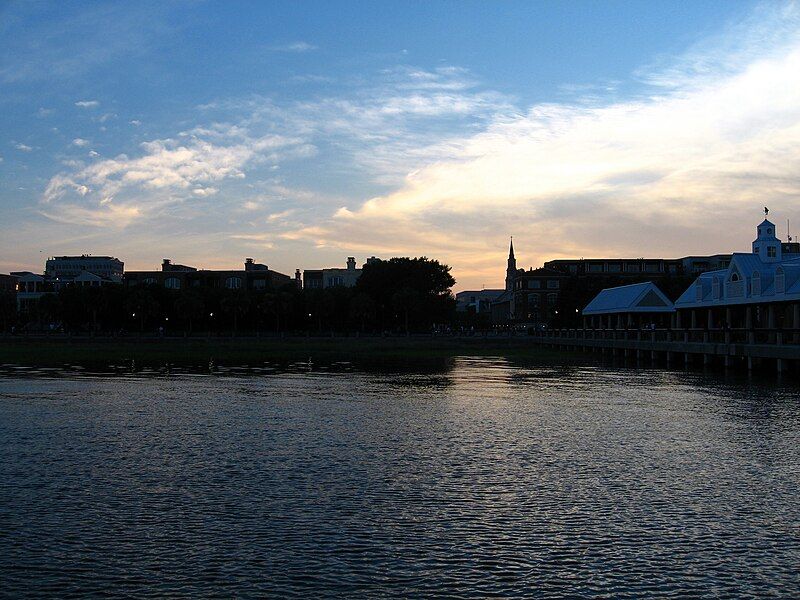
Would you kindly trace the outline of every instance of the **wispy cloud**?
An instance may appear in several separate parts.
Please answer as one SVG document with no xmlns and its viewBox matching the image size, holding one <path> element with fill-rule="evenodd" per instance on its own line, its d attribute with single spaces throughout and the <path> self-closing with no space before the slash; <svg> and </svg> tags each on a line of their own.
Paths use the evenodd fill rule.
<svg viewBox="0 0 800 600">
<path fill-rule="evenodd" d="M 99 106 L 100 102 L 96 100 L 82 100 L 75 102 L 75 106 L 82 108 L 94 108 Z"/>
<path fill-rule="evenodd" d="M 29 152 L 33 151 L 34 148 L 30 146 L 23 143 L 17 143 L 13 146 L 18 150 L 24 152 Z"/>
<path fill-rule="evenodd" d="M 46 18 L 47 14 L 57 12 L 45 3 L 13 2 L 3 7 L 3 34 L 0 39 L 0 81 L 7 83 L 72 80 L 122 59 L 145 56 L 155 46 L 156 41 L 174 34 L 174 28 L 165 16 L 176 7 L 173 3 L 138 2 L 134 3 L 92 3 L 73 5 L 58 18 Z"/>
<path fill-rule="evenodd" d="M 82 138 L 74 138 L 71 143 L 73 146 L 82 147 L 88 146 L 90 143 L 90 141 Z"/>
<path fill-rule="evenodd" d="M 512 114 L 516 111 L 511 98 L 479 85 L 467 70 L 453 67 L 443 67 L 433 70 L 405 67 L 382 70 L 374 79 L 358 82 L 340 94 L 308 100 L 280 104 L 267 97 L 225 100 L 201 108 L 248 114 L 244 121 L 250 127 L 278 127 L 282 130 L 297 132 L 322 144 L 334 144 L 338 148 L 337 159 L 343 168 L 351 169 L 381 185 L 398 185 L 406 175 L 429 160 L 438 160 L 459 152 L 459 148 L 452 145 L 451 139 L 487 124 L 498 114 Z"/>
</svg>

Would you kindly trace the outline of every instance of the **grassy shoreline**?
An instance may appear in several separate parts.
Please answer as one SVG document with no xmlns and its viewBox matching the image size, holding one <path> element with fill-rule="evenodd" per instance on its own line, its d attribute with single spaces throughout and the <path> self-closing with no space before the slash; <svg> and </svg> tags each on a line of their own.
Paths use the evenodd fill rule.
<svg viewBox="0 0 800 600">
<path fill-rule="evenodd" d="M 321 359 L 411 359 L 444 358 L 456 356 L 525 356 L 537 359 L 575 358 L 576 354 L 541 348 L 525 337 L 415 337 L 299 337 L 273 338 L 220 337 L 204 338 L 120 338 L 60 337 L 46 338 L 17 336 L 0 338 L 0 363 L 35 365 L 77 362 L 114 362 L 130 360 L 141 362 L 204 362 L 210 360 L 230 362 L 247 362 L 272 360 Z"/>
</svg>

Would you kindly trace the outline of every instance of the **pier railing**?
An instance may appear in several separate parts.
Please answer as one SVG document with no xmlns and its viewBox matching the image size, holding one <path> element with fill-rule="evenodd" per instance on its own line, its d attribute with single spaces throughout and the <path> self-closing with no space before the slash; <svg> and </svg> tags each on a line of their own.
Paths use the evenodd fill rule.
<svg viewBox="0 0 800 600">
<path fill-rule="evenodd" d="M 748 369 L 766 360 L 774 362 L 779 372 L 800 365 L 800 328 L 727 328 L 723 329 L 693 328 L 685 329 L 651 328 L 637 329 L 632 328 L 610 329 L 587 328 L 583 329 L 546 329 L 533 332 L 534 341 L 543 345 L 571 349 L 611 352 L 625 356 L 634 356 L 638 359 L 647 358 L 653 361 L 665 358 L 668 363 L 677 356 L 687 364 L 696 356 L 702 356 L 704 365 L 720 361 L 727 367 L 732 367 L 739 361 L 745 361 Z"/>
<path fill-rule="evenodd" d="M 551 328 L 532 332 L 535 338 L 556 340 L 619 341 L 686 343 L 741 344 L 754 344 L 793 345 L 800 347 L 800 328 L 731 328 L 719 329 L 697 328 L 674 329 L 668 328 L 621 328 Z"/>
</svg>

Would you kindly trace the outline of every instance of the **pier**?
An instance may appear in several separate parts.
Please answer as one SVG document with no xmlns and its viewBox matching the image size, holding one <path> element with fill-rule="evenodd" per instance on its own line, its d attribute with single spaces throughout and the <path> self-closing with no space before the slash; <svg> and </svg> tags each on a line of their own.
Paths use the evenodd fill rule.
<svg viewBox="0 0 800 600">
<path fill-rule="evenodd" d="M 800 328 L 687 328 L 683 329 L 667 328 L 633 328 L 629 327 L 601 328 L 588 327 L 572 329 L 546 329 L 533 332 L 535 343 L 555 348 L 607 353 L 623 358 L 628 358 L 654 363 L 717 366 L 728 368 L 745 368 L 749 370 L 772 365 L 777 372 L 797 371 L 800 363 Z"/>
</svg>

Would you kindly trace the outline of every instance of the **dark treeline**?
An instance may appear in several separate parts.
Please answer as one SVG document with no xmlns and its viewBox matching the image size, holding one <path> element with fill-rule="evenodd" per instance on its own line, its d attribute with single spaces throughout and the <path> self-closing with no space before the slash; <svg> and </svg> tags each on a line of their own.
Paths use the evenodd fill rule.
<svg viewBox="0 0 800 600">
<path fill-rule="evenodd" d="M 118 285 L 95 287 L 70 286 L 42 297 L 35 307 L 23 314 L 15 315 L 13 294 L 0 299 L 4 331 L 13 323 L 22 331 L 63 331 L 69 333 L 130 334 L 163 332 L 167 335 L 261 334 L 299 333 L 326 334 L 333 332 L 391 332 L 395 333 L 430 332 L 433 327 L 453 323 L 456 304 L 450 289 L 455 283 L 448 266 L 426 258 L 394 258 L 365 265 L 356 286 L 298 290 L 292 282 L 279 289 L 263 290 L 232 290 L 212 288 L 166 289 L 157 285 L 129 287 Z"/>
</svg>

